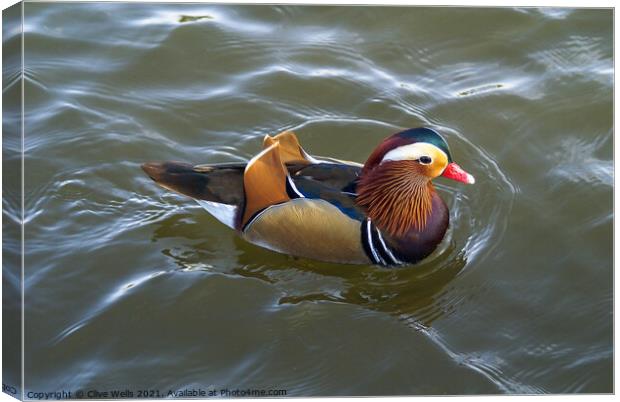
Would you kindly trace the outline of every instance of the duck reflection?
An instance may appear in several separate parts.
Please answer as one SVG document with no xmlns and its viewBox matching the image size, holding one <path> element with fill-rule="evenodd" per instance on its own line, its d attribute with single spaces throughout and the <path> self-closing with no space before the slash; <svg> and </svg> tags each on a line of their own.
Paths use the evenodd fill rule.
<svg viewBox="0 0 620 402">
<path fill-rule="evenodd" d="M 281 305 L 309 302 L 331 302 L 346 303 L 393 315 L 411 327 L 418 330 L 430 327 L 433 321 L 452 310 L 454 306 L 446 292 L 451 281 L 462 271 L 466 264 L 466 259 L 449 238 L 432 256 L 416 265 L 397 268 L 388 268 L 370 265 L 352 265 L 334 264 L 293 257 L 269 251 L 247 243 L 222 227 L 221 232 L 214 230 L 205 238 L 204 227 L 217 227 L 201 220 L 212 218 L 197 217 L 194 213 L 172 215 L 160 222 L 153 234 L 152 240 L 165 242 L 166 238 L 175 238 L 174 247 L 164 247 L 161 252 L 172 260 L 180 270 L 201 270 L 258 279 L 274 285 L 283 294 L 277 302 Z M 179 238 L 187 240 L 184 245 Z"/>
</svg>

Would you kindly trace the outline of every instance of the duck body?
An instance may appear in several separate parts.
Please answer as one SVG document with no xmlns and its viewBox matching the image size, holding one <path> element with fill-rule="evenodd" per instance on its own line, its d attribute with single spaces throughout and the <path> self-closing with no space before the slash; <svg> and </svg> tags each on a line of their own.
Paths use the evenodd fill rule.
<svg viewBox="0 0 620 402">
<path fill-rule="evenodd" d="M 249 242 L 280 253 L 330 262 L 352 264 L 376 264 L 388 266 L 415 263 L 429 255 L 443 239 L 449 224 L 448 208 L 425 175 L 414 172 L 419 166 L 410 157 L 416 157 L 420 150 L 432 154 L 438 150 L 418 145 L 409 149 L 401 149 L 418 136 L 413 135 L 408 141 L 395 141 L 402 145 L 378 147 L 365 164 L 311 156 L 305 152 L 292 132 L 285 132 L 272 137 L 265 137 L 263 150 L 246 164 L 241 163 L 194 166 L 178 162 L 147 163 L 142 166 L 145 172 L 162 187 L 192 197 L 218 220 L 237 231 L 240 236 Z M 423 128 L 416 132 L 423 135 L 437 135 L 433 130 Z M 441 171 L 447 170 L 449 157 L 448 153 Z M 440 153 L 429 157 L 441 160 Z M 465 181 L 469 176 L 461 176 L 459 181 Z M 399 224 L 389 221 L 391 215 Z M 399 133 L 383 141 L 393 140 Z"/>
</svg>

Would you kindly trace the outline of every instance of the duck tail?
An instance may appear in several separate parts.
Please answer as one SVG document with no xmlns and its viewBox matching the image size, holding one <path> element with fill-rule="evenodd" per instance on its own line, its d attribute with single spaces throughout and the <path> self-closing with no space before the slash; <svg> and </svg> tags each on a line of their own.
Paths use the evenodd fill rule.
<svg viewBox="0 0 620 402">
<path fill-rule="evenodd" d="M 141 166 L 145 173 L 160 186 L 169 190 L 200 200 L 238 206 L 242 204 L 244 199 L 243 188 L 243 175 L 245 164 L 211 165 L 201 165 L 195 166 L 187 163 L 171 161 L 165 162 L 151 162 L 145 163 Z"/>
</svg>

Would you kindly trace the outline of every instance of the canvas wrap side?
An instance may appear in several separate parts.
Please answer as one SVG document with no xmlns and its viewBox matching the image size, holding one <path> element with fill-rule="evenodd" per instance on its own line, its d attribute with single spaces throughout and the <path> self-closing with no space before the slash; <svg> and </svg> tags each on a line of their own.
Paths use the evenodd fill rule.
<svg viewBox="0 0 620 402">
<path fill-rule="evenodd" d="M 3 329 L 2 378 L 3 392 L 18 399 L 23 399 L 22 357 L 23 343 L 22 330 L 23 288 L 22 284 L 23 250 L 23 163 L 22 118 L 23 74 L 22 55 L 23 27 L 22 22 L 23 4 L 20 2 L 2 11 L 3 28 L 2 67 L 3 106 L 2 111 L 2 201 L 3 205 L 2 248 L 2 288 L 3 294 L 2 307 L 3 311 L 2 320 Z"/>
</svg>

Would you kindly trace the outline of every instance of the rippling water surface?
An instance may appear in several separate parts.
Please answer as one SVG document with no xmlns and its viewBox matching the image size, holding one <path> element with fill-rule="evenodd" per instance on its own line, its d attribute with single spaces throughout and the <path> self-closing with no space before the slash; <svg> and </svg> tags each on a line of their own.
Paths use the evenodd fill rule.
<svg viewBox="0 0 620 402">
<path fill-rule="evenodd" d="M 85 389 L 179 389 L 184 387 L 286 389 L 289 396 L 336 395 L 612 392 L 612 172 L 612 14 L 611 10 L 183 5 L 102 3 L 96 4 L 25 4 L 26 305 L 26 390 Z M 455 159 L 478 179 L 474 187 L 438 180 L 438 188 L 451 210 L 451 229 L 440 249 L 418 266 L 402 269 L 327 264 L 284 256 L 246 244 L 189 199 L 158 189 L 138 168 L 145 160 L 177 160 L 199 163 L 246 161 L 260 149 L 262 136 L 293 128 L 310 153 L 362 162 L 383 138 L 401 128 L 429 124 L 445 134 Z M 19 215 L 8 197 L 4 218 Z M 19 35 L 5 37 L 5 46 L 18 46 Z"/>
</svg>

